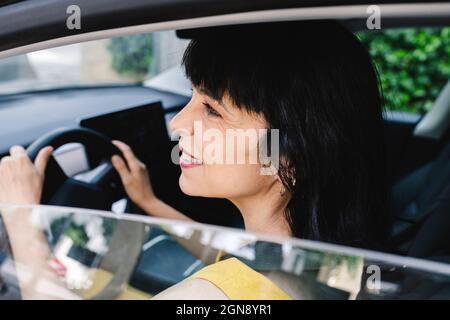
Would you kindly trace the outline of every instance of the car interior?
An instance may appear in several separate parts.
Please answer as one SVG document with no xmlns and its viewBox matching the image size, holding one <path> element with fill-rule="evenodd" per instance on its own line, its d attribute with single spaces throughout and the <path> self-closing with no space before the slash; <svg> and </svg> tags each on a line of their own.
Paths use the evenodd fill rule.
<svg viewBox="0 0 450 320">
<path fill-rule="evenodd" d="M 6 155 L 11 144 L 19 144 L 27 147 L 31 158 L 35 157 L 39 149 L 49 143 L 60 148 L 55 153 L 56 161 L 47 168 L 52 173 L 46 185 L 43 203 L 92 209 L 111 210 L 114 204 L 125 197 L 117 176 L 108 162 L 111 154 L 117 151 L 108 144 L 109 139 L 118 139 L 130 144 L 138 157 L 147 165 L 155 192 L 164 201 L 199 222 L 242 229 L 243 224 L 237 209 L 226 200 L 189 197 L 183 194 L 178 185 L 180 170 L 170 159 L 171 151 L 178 142 L 170 136 L 167 124 L 170 119 L 187 104 L 190 98 L 183 90 L 169 90 L 158 84 L 165 75 L 161 75 L 151 85 L 131 84 L 108 86 L 59 88 L 0 95 L 0 157 Z M 385 134 L 391 190 L 390 206 L 392 221 L 390 247 L 385 250 L 392 253 L 444 262 L 450 262 L 450 81 L 442 89 L 433 106 L 427 113 L 419 115 L 390 112 L 385 113 Z M 160 239 L 141 254 L 130 283 L 134 286 L 147 292 L 157 292 L 183 279 L 183 272 L 197 260 L 161 230 L 153 230 L 147 236 L 147 243 L 153 239 Z M 82 164 L 85 152 L 87 160 L 85 173 L 65 171 L 65 164 L 71 160 Z M 141 210 L 128 201 L 121 210 L 129 213 L 144 214 Z M 196 29 L 175 32 L 180 39 L 189 39 Z M 176 252 L 170 262 L 161 258 L 161 252 Z M 82 147 L 72 144 L 82 142 Z M 149 263 L 157 259 L 160 263 Z"/>
</svg>

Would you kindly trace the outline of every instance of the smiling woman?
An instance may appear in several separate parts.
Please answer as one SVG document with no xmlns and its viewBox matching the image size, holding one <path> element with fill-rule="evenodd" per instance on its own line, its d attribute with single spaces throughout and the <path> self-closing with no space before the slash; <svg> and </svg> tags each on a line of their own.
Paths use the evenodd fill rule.
<svg viewBox="0 0 450 320">
<path fill-rule="evenodd" d="M 335 21 L 311 21 L 247 25 L 213 28 L 193 32 L 191 41 L 184 55 L 183 64 L 193 87 L 191 101 L 171 120 L 171 129 L 180 136 L 179 145 L 182 152 L 180 164 L 182 169 L 179 184 L 184 193 L 194 196 L 229 199 L 240 210 L 247 230 L 275 235 L 304 238 L 354 246 L 376 248 L 382 246 L 385 232 L 386 181 L 384 167 L 385 162 L 382 134 L 382 108 L 377 76 L 368 53 L 353 34 Z M 197 143 L 205 138 L 195 133 L 196 122 L 204 131 L 213 130 L 225 137 L 225 146 L 232 142 L 227 140 L 226 130 L 279 130 L 279 164 L 256 162 L 218 164 L 207 160 L 208 144 Z M 128 196 L 147 213 L 160 217 L 189 220 L 188 217 L 158 199 L 153 191 L 146 167 L 124 142 L 114 141 L 124 157 L 114 156 L 111 161 L 119 173 Z M 16 147 L 11 150 L 11 157 L 1 163 L 0 195 L 3 202 L 38 203 L 43 181 L 41 174 L 24 155 L 23 149 Z M 178 292 L 227 292 L 223 282 L 203 275 L 184 281 L 166 295 L 175 298 Z M 256 273 L 246 272 L 244 263 L 225 260 L 229 263 L 217 263 L 208 270 L 212 274 L 225 274 L 220 270 L 233 271 L 242 277 L 242 284 L 269 280 Z M 248 160 L 252 153 L 261 151 L 261 144 L 249 144 L 238 149 Z M 290 298 L 289 294 L 277 287 L 273 297 Z M 261 167 L 268 167 L 273 174 L 261 174 Z M 275 153 L 275 148 L 269 148 L 269 154 Z M 266 45 L 267 39 L 271 39 L 271 46 Z M 199 286 L 210 289 L 197 290 Z M 43 170 L 41 161 L 37 167 Z"/>
<path fill-rule="evenodd" d="M 385 164 L 382 134 L 382 110 L 377 76 L 367 52 L 353 34 L 334 21 L 300 22 L 214 28 L 193 32 L 193 38 L 185 53 L 184 61 L 187 75 L 202 94 L 194 93 L 191 101 L 172 123 L 176 127 L 185 127 L 196 119 L 202 119 L 205 127 L 214 126 L 222 130 L 228 127 L 280 129 L 280 168 L 276 180 L 256 175 L 256 168 L 248 166 L 240 172 L 237 166 L 228 166 L 213 174 L 213 168 L 204 168 L 199 175 L 200 183 L 192 177 L 190 181 L 199 190 L 205 184 L 204 192 L 218 196 L 214 191 L 220 190 L 240 208 L 245 220 L 261 219 L 269 206 L 272 214 L 266 217 L 266 222 L 280 216 L 272 213 L 283 212 L 277 224 L 289 223 L 289 234 L 299 237 L 362 246 L 377 246 L 382 238 L 386 197 Z M 220 116 L 211 116 L 207 108 L 203 119 L 201 115 L 205 100 Z M 281 188 L 288 190 L 285 198 L 268 200 Z M 226 112 L 217 101 L 224 101 L 230 111 Z M 271 46 L 266 45 L 266 39 L 271 39 Z M 208 170 L 212 171 L 207 175 L 202 173 Z"/>
</svg>

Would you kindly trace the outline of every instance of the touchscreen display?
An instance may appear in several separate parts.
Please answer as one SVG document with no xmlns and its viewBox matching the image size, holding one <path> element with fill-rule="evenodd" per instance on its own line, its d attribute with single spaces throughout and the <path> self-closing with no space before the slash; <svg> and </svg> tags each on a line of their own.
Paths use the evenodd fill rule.
<svg viewBox="0 0 450 320">
<path fill-rule="evenodd" d="M 95 130 L 107 136 L 112 139 L 120 140 L 128 144 L 132 149 L 135 155 L 147 166 L 151 179 L 156 194 L 163 199 L 173 203 L 178 186 L 179 168 L 172 162 L 170 157 L 172 146 L 178 142 L 171 142 L 168 133 L 164 115 L 164 111 L 160 102 L 156 102 L 128 109 L 92 117 L 80 121 L 80 126 Z"/>
<path fill-rule="evenodd" d="M 166 151 L 169 146 L 169 139 L 165 122 L 164 112 L 160 102 L 156 102 L 141 106 L 84 119 L 80 121 L 80 126 L 95 130 L 106 135 L 110 138 L 120 140 L 128 144 L 139 159 L 147 164 L 154 162 L 157 158 L 161 159 L 162 153 Z"/>
</svg>

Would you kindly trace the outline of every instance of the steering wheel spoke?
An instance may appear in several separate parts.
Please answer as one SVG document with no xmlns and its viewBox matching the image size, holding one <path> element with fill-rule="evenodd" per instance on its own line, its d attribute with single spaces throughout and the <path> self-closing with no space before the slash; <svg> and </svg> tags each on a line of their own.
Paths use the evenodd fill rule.
<svg viewBox="0 0 450 320">
<path fill-rule="evenodd" d="M 34 142 L 27 148 L 27 152 L 31 160 L 34 160 L 41 149 L 47 146 L 51 146 L 56 149 L 65 144 L 75 142 L 81 143 L 85 147 L 88 160 L 92 167 L 97 167 L 101 168 L 87 181 L 78 181 L 66 175 L 52 155 L 49 160 L 45 173 L 44 188 L 41 202 L 44 204 L 63 205 L 86 208 L 110 209 L 113 202 L 124 196 L 124 191 L 118 175 L 109 161 L 114 154 L 121 155 L 120 151 L 116 146 L 112 144 L 110 139 L 102 134 L 90 129 L 82 128 L 62 128 L 53 131 L 41 137 Z"/>
<path fill-rule="evenodd" d="M 42 196 L 41 203 L 45 204 L 49 204 L 52 197 L 68 178 L 58 163 L 52 155 L 48 162 L 45 174 L 44 184 Z"/>
</svg>

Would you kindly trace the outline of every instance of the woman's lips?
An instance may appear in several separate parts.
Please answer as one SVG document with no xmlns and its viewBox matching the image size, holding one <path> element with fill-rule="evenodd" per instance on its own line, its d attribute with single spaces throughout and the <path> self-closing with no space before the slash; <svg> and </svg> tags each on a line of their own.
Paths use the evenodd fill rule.
<svg viewBox="0 0 450 320">
<path fill-rule="evenodd" d="M 183 169 L 187 169 L 196 167 L 201 166 L 201 164 L 197 164 L 185 163 L 182 161 L 180 161 L 180 167 Z"/>
<path fill-rule="evenodd" d="M 183 169 L 187 169 L 197 167 L 202 165 L 202 162 L 194 157 L 190 154 L 184 150 L 180 147 L 180 150 L 182 153 L 180 157 L 180 167 Z"/>
</svg>

